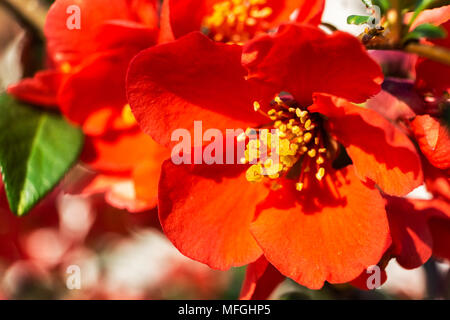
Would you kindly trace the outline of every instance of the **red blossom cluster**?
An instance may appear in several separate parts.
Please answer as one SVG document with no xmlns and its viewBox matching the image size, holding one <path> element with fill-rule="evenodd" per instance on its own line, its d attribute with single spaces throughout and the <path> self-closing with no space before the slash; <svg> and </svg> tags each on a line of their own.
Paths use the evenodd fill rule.
<svg viewBox="0 0 450 320">
<path fill-rule="evenodd" d="M 359 38 L 344 32 L 320 28 L 325 0 L 166 0 L 161 3 L 155 0 L 56 0 L 49 10 L 44 31 L 47 48 L 46 70 L 9 87 L 8 93 L 22 101 L 59 112 L 70 122 L 81 128 L 86 140 L 79 161 L 94 172 L 85 182 L 70 188 L 72 193 L 88 196 L 101 193 L 108 205 L 134 213 L 155 214 L 151 209 L 156 208 L 164 234 L 183 255 L 219 270 L 248 265 L 241 295 L 244 299 L 267 298 L 276 286 L 287 277 L 310 289 L 319 289 L 327 282 L 333 284 L 349 283 L 368 290 L 369 267 L 378 266 L 383 272 L 381 282 L 387 280 L 384 271 L 391 258 L 407 269 L 419 268 L 431 258 L 450 260 L 450 130 L 444 122 L 450 111 L 450 66 L 428 57 L 402 52 L 400 60 L 413 62 L 405 73 L 415 76 L 402 80 L 386 71 L 397 53 L 376 51 Z M 202 121 L 203 130 L 215 129 L 227 136 L 226 129 L 275 129 L 280 135 L 280 162 L 270 175 L 261 174 L 268 162 L 251 162 L 251 142 L 244 138 L 246 152 L 240 164 L 174 164 L 170 151 L 177 143 L 171 136 L 180 127 L 195 135 L 194 121 Z M 422 12 L 409 30 L 423 24 L 439 26 L 450 34 L 450 5 Z M 77 5 L 80 9 L 80 29 L 69 29 L 67 7 Z M 420 39 L 420 43 L 432 48 L 450 48 L 450 37 L 439 39 Z M 429 200 L 414 199 L 407 195 L 424 184 L 430 195 Z M 9 230 L 5 241 L 12 244 L 21 233 Z M 0 254 L 6 257 L 12 254 L 2 241 Z M 390 41 L 387 31 L 377 39 Z"/>
</svg>

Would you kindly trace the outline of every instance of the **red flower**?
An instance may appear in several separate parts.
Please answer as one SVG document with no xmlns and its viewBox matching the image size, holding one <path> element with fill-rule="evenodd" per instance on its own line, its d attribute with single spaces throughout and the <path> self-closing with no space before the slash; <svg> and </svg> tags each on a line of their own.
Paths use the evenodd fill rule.
<svg viewBox="0 0 450 320">
<path fill-rule="evenodd" d="M 445 259 L 450 260 L 450 252 L 448 245 L 450 238 L 450 205 L 445 201 L 439 199 L 427 200 L 422 200 L 393 197 L 387 197 L 386 210 L 388 214 L 392 245 L 387 249 L 385 254 L 378 265 L 381 269 L 382 274 L 381 285 L 387 280 L 387 275 L 385 269 L 391 259 L 395 258 L 400 265 L 406 269 L 414 269 L 419 267 L 426 263 L 433 256 L 439 259 Z M 372 275 L 363 272 L 352 284 L 362 289 L 367 290 L 367 279 Z"/>
<path fill-rule="evenodd" d="M 44 71 L 37 72 L 33 78 L 28 78 L 24 79 L 19 83 L 8 88 L 8 92 L 13 95 L 18 99 L 37 105 L 50 108 L 57 108 L 57 95 L 63 76 L 60 72 L 53 70 L 46 70 Z"/>
<path fill-rule="evenodd" d="M 284 276 L 279 273 L 267 260 L 265 257 L 261 257 L 256 261 L 252 263 L 247 267 L 246 274 L 239 299 L 246 300 L 266 300 L 277 286 L 284 280 Z"/>
<path fill-rule="evenodd" d="M 56 227 L 59 222 L 57 207 L 56 208 L 58 191 L 52 192 L 45 201 L 41 203 L 35 208 L 25 217 L 17 217 L 10 211 L 2 180 L 0 178 L 0 244 L 0 263 L 10 263 L 29 258 L 23 245 L 23 238 L 28 235 L 38 227 L 43 228 L 47 228 Z"/>
<path fill-rule="evenodd" d="M 158 32 L 157 0 L 116 0 L 112 2 L 104 0 L 57 0 L 51 7 L 46 20 L 45 33 L 47 40 L 47 49 L 51 65 L 49 70 L 37 73 L 33 79 L 26 79 L 16 85 L 9 88 L 9 92 L 20 99 L 42 106 L 58 106 L 67 118 L 81 126 L 86 136 L 85 146 L 81 158 L 86 163 L 92 168 L 132 184 L 135 190 L 117 193 L 118 186 L 110 185 L 108 189 L 115 188 L 117 197 L 113 199 L 109 197 L 111 204 L 128 209 L 146 208 L 156 205 L 156 189 L 159 173 L 155 168 L 168 157 L 168 153 L 140 131 L 127 102 L 125 87 L 126 72 L 130 61 L 141 50 L 156 44 Z M 71 29 L 66 25 L 70 16 L 67 9 L 74 4 L 80 9 L 80 29 Z M 142 180 L 150 180 L 149 185 L 142 186 Z M 136 203 L 127 201 L 138 198 Z M 149 164 L 151 161 L 158 165 Z M 96 188 L 92 187 L 91 192 Z"/>
<path fill-rule="evenodd" d="M 443 199 L 450 202 L 450 170 L 442 170 L 437 168 L 430 164 L 428 160 L 422 157 L 422 163 L 424 174 L 424 179 L 427 190 L 432 193 L 435 198 Z"/>
<path fill-rule="evenodd" d="M 381 112 L 384 116 L 400 125 L 416 143 L 422 155 L 422 164 L 424 172 L 424 178 L 427 189 L 437 198 L 450 200 L 450 131 L 442 122 L 442 115 L 449 102 L 448 97 L 450 87 L 448 66 L 428 59 L 411 56 L 401 58 L 411 61 L 417 60 L 410 70 L 401 70 L 400 74 L 416 74 L 415 81 L 407 79 L 388 79 L 382 87 L 390 93 L 383 92 L 367 103 L 367 107 Z M 421 13 L 410 29 L 414 29 L 420 24 L 429 23 L 442 26 L 449 34 L 450 30 L 450 5 L 426 11 Z M 397 52 L 393 57 L 391 53 L 377 53 L 376 56 L 389 65 L 395 63 Z M 450 37 L 448 36 L 444 39 L 433 40 L 429 45 L 433 44 L 450 48 Z M 406 16 L 406 22 L 411 18 Z"/>
<path fill-rule="evenodd" d="M 424 58 L 420 58 L 416 65 L 417 80 L 416 85 L 421 91 L 430 92 L 439 96 L 445 92 L 449 92 L 450 88 L 450 77 L 447 75 L 450 74 L 450 67 L 446 65 Z M 422 12 L 411 27 L 413 29 L 422 24 L 429 23 L 444 28 L 447 32 L 447 37 L 443 39 L 437 39 L 430 41 L 431 46 L 432 44 L 447 48 L 450 48 L 450 5 L 445 6 L 430 10 L 426 10 Z"/>
<path fill-rule="evenodd" d="M 390 226 L 393 243 L 391 250 L 391 255 L 395 256 L 400 265 L 407 269 L 411 269 L 416 268 L 422 265 L 433 255 L 439 258 L 450 259 L 450 252 L 448 245 L 450 238 L 450 206 L 447 202 L 440 200 L 420 200 L 389 197 L 387 207 L 386 207 L 390 222 Z"/>
<path fill-rule="evenodd" d="M 143 51 L 132 62 L 128 75 L 128 96 L 134 113 L 142 128 L 161 144 L 171 146 L 170 133 L 179 128 L 193 129 L 193 120 L 203 120 L 203 130 L 210 129 L 276 127 L 285 134 L 280 141 L 290 146 L 281 153 L 282 168 L 269 179 L 257 175 L 262 165 L 175 165 L 170 161 L 164 162 L 159 188 L 159 216 L 165 233 L 182 253 L 217 269 L 225 269 L 254 262 L 263 255 L 281 273 L 310 288 L 320 288 L 324 282 L 339 283 L 351 281 L 369 266 L 379 261 L 390 241 L 384 201 L 374 184 L 378 184 L 386 193 L 404 195 L 422 183 L 420 160 L 408 138 L 374 111 L 357 107 L 341 98 L 361 103 L 380 90 L 381 70 L 368 56 L 356 38 L 339 32 L 329 35 L 312 26 L 285 25 L 275 34 L 258 38 L 245 46 L 243 56 L 241 46 L 215 43 L 199 33 L 193 33 L 176 41 Z M 253 112 L 253 106 L 261 108 L 258 113 Z M 275 110 L 266 111 L 268 105 Z M 241 56 L 247 71 L 241 64 Z"/>
<path fill-rule="evenodd" d="M 414 91 L 413 84 L 408 81 L 391 81 L 389 90 L 398 93 L 398 98 L 384 91 L 372 99 L 367 102 L 366 106 L 371 109 L 379 111 L 387 118 L 399 125 L 399 128 L 409 135 L 412 140 L 416 142 L 417 149 L 420 153 L 424 175 L 424 181 L 428 191 L 432 193 L 434 197 L 450 200 L 450 149 L 449 131 L 439 117 L 439 111 L 433 112 L 433 116 L 426 113 L 435 110 L 436 103 L 429 104 L 425 101 L 423 96 Z"/>
<path fill-rule="evenodd" d="M 59 91 L 58 101 L 62 111 L 71 120 L 82 125 L 84 130 L 87 134 L 98 135 L 109 129 L 124 129 L 133 126 L 132 118 L 126 116 L 124 109 L 127 104 L 125 89 L 125 77 L 127 68 L 130 61 L 139 51 L 155 44 L 158 32 L 156 19 L 141 15 L 142 12 L 149 12 L 156 17 L 156 1 L 123 0 L 111 2 L 106 0 L 84 1 L 60 0 L 55 2 L 48 13 L 45 29 L 49 54 L 56 67 L 66 75 Z M 74 4 L 80 7 L 81 20 L 80 29 L 71 30 L 67 28 L 66 23 L 68 17 L 67 8 Z M 145 10 L 141 7 L 145 5 Z"/>
<path fill-rule="evenodd" d="M 450 79 L 447 74 L 450 74 L 450 67 L 421 57 L 416 64 L 416 87 L 422 92 L 426 94 L 432 94 L 432 103 L 424 102 L 425 107 L 423 112 L 416 116 L 410 124 L 411 131 L 416 140 L 421 151 L 426 159 L 423 159 L 426 186 L 436 197 L 450 199 L 450 131 L 441 121 L 441 114 L 444 108 L 449 108 L 448 94 L 450 94 Z M 446 30 L 448 35 L 445 39 L 434 40 L 433 44 L 448 48 L 450 48 L 450 6 L 446 6 L 438 9 L 429 10 L 426 14 L 422 14 L 419 18 L 417 23 L 431 23 L 442 26 Z"/>
<path fill-rule="evenodd" d="M 171 41 L 194 31 L 202 31 L 216 41 L 239 43 L 243 43 L 251 39 L 257 34 L 264 33 L 290 20 L 293 14 L 296 21 L 316 25 L 320 23 L 325 4 L 325 0 L 241 0 L 237 1 L 225 0 L 164 0 L 161 16 L 161 41 Z"/>
<path fill-rule="evenodd" d="M 450 169 L 450 131 L 439 119 L 426 115 L 419 115 L 411 122 L 410 126 L 422 152 L 430 162 L 434 166 L 441 169 Z"/>
</svg>

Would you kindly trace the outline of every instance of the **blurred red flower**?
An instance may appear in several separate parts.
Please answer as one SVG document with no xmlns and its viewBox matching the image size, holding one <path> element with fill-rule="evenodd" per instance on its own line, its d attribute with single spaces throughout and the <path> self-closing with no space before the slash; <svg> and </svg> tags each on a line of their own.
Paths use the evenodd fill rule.
<svg viewBox="0 0 450 320">
<path fill-rule="evenodd" d="M 409 199 L 394 197 L 388 197 L 387 211 L 389 216 L 391 232 L 393 243 L 390 253 L 395 256 L 400 265 L 407 269 L 411 269 L 416 268 L 422 265 L 433 255 L 442 259 L 450 259 L 450 249 L 447 247 L 450 239 L 450 205 L 445 201 L 439 199 L 431 200 L 423 200 Z"/>
<path fill-rule="evenodd" d="M 443 259 L 450 260 L 450 250 L 448 246 L 450 239 L 450 206 L 447 201 L 440 199 L 424 200 L 386 196 L 386 211 L 388 215 L 390 232 L 392 239 L 392 243 L 378 264 L 381 269 L 381 285 L 388 279 L 385 270 L 390 260 L 395 258 L 399 265 L 406 269 L 414 269 L 423 265 L 433 256 L 438 259 Z M 367 280 L 373 274 L 364 272 L 351 283 L 360 289 L 367 290 Z"/>
<path fill-rule="evenodd" d="M 450 93 L 450 67 L 421 57 L 416 64 L 416 87 L 425 94 L 432 94 L 432 99 L 436 102 L 432 105 L 437 105 L 433 111 L 426 107 L 423 114 L 418 114 L 411 123 L 411 129 L 417 141 L 422 152 L 431 164 L 439 169 L 446 170 L 450 169 L 450 133 L 448 128 L 441 122 L 440 117 L 443 108 L 450 108 L 448 97 Z M 450 6 L 438 9 L 442 14 L 439 18 L 448 20 L 440 26 L 450 34 Z M 450 48 L 450 38 L 448 35 L 446 38 L 433 40 L 433 44 L 448 48 Z"/>
<path fill-rule="evenodd" d="M 117 0 L 112 2 L 104 0 L 57 0 L 51 7 L 47 17 L 45 28 L 49 65 L 49 70 L 38 72 L 33 79 L 26 79 L 9 88 L 9 92 L 20 99 L 40 106 L 53 107 L 57 106 L 69 120 L 80 125 L 86 136 L 85 145 L 81 159 L 92 168 L 103 173 L 88 188 L 88 192 L 107 191 L 107 199 L 113 205 L 133 211 L 140 211 L 156 206 L 157 184 L 161 162 L 168 157 L 168 153 L 140 131 L 127 102 L 125 87 L 126 72 L 130 61 L 139 51 L 156 44 L 159 31 L 158 0 Z M 66 9 L 73 5 L 80 8 L 80 29 L 69 29 L 66 22 L 70 16 Z M 132 187 L 123 187 L 124 184 Z"/>
<path fill-rule="evenodd" d="M 432 165 L 439 169 L 446 170 L 450 170 L 450 131 L 440 120 L 429 115 L 417 115 L 410 124 L 412 131 L 421 151 Z"/>
<path fill-rule="evenodd" d="M 159 188 L 159 217 L 165 233 L 182 253 L 214 268 L 221 269 L 252 263 L 263 255 L 281 273 L 310 288 L 320 288 L 324 282 L 341 283 L 353 280 L 366 268 L 378 262 L 390 243 L 389 229 L 384 200 L 376 188 L 375 183 L 386 193 L 401 196 L 411 191 L 423 182 L 420 160 L 413 145 L 406 136 L 374 111 L 358 107 L 347 101 L 361 103 L 379 91 L 382 75 L 380 68 L 367 54 L 356 38 L 340 32 L 329 35 L 314 27 L 289 24 L 281 27 L 277 34 L 263 36 L 251 41 L 244 47 L 216 43 L 197 32 L 170 43 L 143 51 L 133 61 L 129 69 L 127 88 L 131 106 L 144 131 L 165 146 L 173 145 L 169 133 L 179 128 L 193 129 L 194 120 L 203 120 L 203 129 L 252 128 L 275 127 L 285 134 L 280 141 L 288 146 L 280 153 L 282 167 L 277 174 L 265 179 L 260 174 L 263 165 L 175 165 L 170 161 L 164 162 Z"/>
<path fill-rule="evenodd" d="M 431 60 L 400 53 L 402 61 L 415 61 L 411 66 L 406 66 L 409 70 L 402 70 L 406 74 L 415 75 L 415 79 L 387 79 L 383 85 L 384 91 L 368 102 L 367 107 L 376 110 L 392 121 L 396 122 L 416 143 L 421 155 L 425 183 L 427 188 L 435 197 L 450 200 L 450 132 L 442 120 L 445 110 L 450 108 L 449 96 L 450 92 L 450 82 L 448 66 Z M 429 23 L 443 27 L 450 35 L 450 6 L 443 7 L 422 12 L 414 23 L 411 29 L 425 23 Z M 375 52 L 375 56 L 379 59 L 381 64 L 390 65 L 398 60 L 392 52 Z M 428 43 L 450 48 L 450 36 L 443 39 L 436 39 Z"/>
<path fill-rule="evenodd" d="M 446 65 L 426 59 L 420 58 L 416 65 L 416 88 L 426 96 L 423 110 L 411 121 L 410 126 L 413 135 L 417 142 L 420 149 L 424 156 L 423 159 L 426 185 L 429 191 L 433 193 L 437 198 L 441 198 L 450 201 L 450 130 L 442 121 L 442 114 L 445 109 L 450 109 L 450 102 L 449 98 L 450 90 L 450 67 Z M 450 5 L 442 8 L 431 10 L 421 18 L 421 22 L 433 23 L 442 26 L 447 32 L 447 37 L 443 39 L 437 39 L 432 41 L 433 44 L 445 47 L 450 49 Z"/>
<path fill-rule="evenodd" d="M 8 264 L 23 259 L 29 258 L 26 251 L 23 246 L 24 237 L 30 234 L 35 230 L 37 225 L 41 228 L 52 228 L 57 227 L 59 222 L 56 199 L 57 191 L 53 192 L 48 196 L 47 200 L 41 203 L 35 208 L 25 217 L 17 217 L 10 211 L 5 192 L 3 183 L 0 178 L 0 259 L 1 264 L 5 263 Z"/>
</svg>

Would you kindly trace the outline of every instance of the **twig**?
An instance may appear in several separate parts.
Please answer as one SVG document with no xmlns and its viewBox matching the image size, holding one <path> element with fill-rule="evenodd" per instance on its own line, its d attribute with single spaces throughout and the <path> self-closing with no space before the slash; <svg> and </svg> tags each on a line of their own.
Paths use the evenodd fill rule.
<svg viewBox="0 0 450 320">
<path fill-rule="evenodd" d="M 326 22 L 322 22 L 321 25 L 322 26 L 326 27 L 327 28 L 331 31 L 333 32 L 338 31 L 338 28 L 335 26 L 331 24 Z"/>
<path fill-rule="evenodd" d="M 390 40 L 393 44 L 399 44 L 402 36 L 403 26 L 403 14 L 402 16 L 400 1 L 398 0 L 391 0 L 391 8 L 387 13 L 387 17 L 391 29 Z"/>
<path fill-rule="evenodd" d="M 428 45 L 412 42 L 403 47 L 385 42 L 381 42 L 379 43 L 369 43 L 365 45 L 366 49 L 371 50 L 398 50 L 416 54 L 420 56 L 443 64 L 450 65 L 450 50 L 446 48 L 434 45 Z"/>
<path fill-rule="evenodd" d="M 420 56 L 439 62 L 450 66 L 450 50 L 442 47 L 436 46 L 425 45 L 417 43 L 410 43 L 403 49 L 407 52 L 418 54 Z"/>
</svg>

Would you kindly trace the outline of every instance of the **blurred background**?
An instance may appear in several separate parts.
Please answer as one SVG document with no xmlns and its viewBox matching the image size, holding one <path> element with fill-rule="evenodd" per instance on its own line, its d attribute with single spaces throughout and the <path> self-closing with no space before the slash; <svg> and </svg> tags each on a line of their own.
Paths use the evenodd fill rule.
<svg viewBox="0 0 450 320">
<path fill-rule="evenodd" d="M 155 210 L 137 214 L 133 214 L 106 206 L 102 197 L 82 197 L 63 192 L 64 184 L 56 190 L 28 216 L 19 220 L 9 212 L 3 190 L 0 197 L 0 298 L 5 299 L 237 299 L 245 273 L 245 268 L 238 268 L 225 272 L 214 271 L 181 255 L 162 234 Z M 44 44 L 39 30 L 44 22 L 46 11 L 52 0 L 0 0 L 0 91 L 23 77 L 30 76 L 41 67 L 44 55 Z M 369 292 L 360 291 L 348 285 L 338 286 L 326 285 L 321 291 L 310 291 L 287 279 L 272 295 L 272 299 L 405 299 L 450 298 L 448 265 L 431 261 L 420 269 L 405 271 L 392 260 L 387 269 L 389 280 L 380 289 Z M 332 0 L 327 2 L 324 21 L 356 35 L 362 31 L 361 27 L 346 25 L 347 15 L 364 13 L 365 9 L 360 0 Z M 67 285 L 73 266 L 79 267 L 81 278 L 81 288 L 69 289 Z M 77 166 L 65 179 L 73 185 L 85 173 L 83 168 Z M 419 191 L 415 197 L 427 197 L 426 193 Z"/>
</svg>

